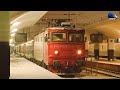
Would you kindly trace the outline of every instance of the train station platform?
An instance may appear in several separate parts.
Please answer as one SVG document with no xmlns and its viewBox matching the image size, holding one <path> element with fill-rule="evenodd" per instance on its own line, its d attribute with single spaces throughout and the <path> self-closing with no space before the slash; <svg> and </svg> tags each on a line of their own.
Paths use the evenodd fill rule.
<svg viewBox="0 0 120 90">
<path fill-rule="evenodd" d="M 24 58 L 14 55 L 11 55 L 10 58 L 10 78 L 8 79 L 63 79 L 61 77 L 43 68 Z"/>
<path fill-rule="evenodd" d="M 87 61 L 89 61 L 101 63 L 111 64 L 116 65 L 120 65 L 120 59 L 109 60 L 106 58 L 99 58 L 99 60 L 94 58 L 95 57 L 89 57 L 88 59 L 87 57 Z"/>
<path fill-rule="evenodd" d="M 95 59 L 94 57 L 90 57 L 86 59 L 86 67 L 94 68 L 107 70 L 108 72 L 108 70 L 112 72 L 119 73 L 120 73 L 120 60 L 119 59 L 109 60 L 107 58 L 103 58 Z"/>
</svg>

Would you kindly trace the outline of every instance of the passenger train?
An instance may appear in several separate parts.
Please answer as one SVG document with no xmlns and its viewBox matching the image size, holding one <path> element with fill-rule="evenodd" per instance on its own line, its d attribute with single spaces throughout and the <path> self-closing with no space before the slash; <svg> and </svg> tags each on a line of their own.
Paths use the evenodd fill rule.
<svg viewBox="0 0 120 90">
<path fill-rule="evenodd" d="M 100 43 L 99 46 L 99 55 L 100 57 L 104 57 L 107 58 L 108 54 L 108 48 L 107 43 Z M 120 43 L 114 43 L 114 57 L 116 58 L 120 58 Z M 95 56 L 94 55 L 94 44 L 89 44 L 89 51 L 88 49 L 89 55 Z"/>
<path fill-rule="evenodd" d="M 16 53 L 27 58 L 41 66 L 49 70 L 50 71 L 59 75 L 64 75 L 68 74 L 73 75 L 78 74 L 81 72 L 85 62 L 85 42 L 84 38 L 85 30 L 78 30 L 62 27 L 49 27 L 44 31 L 35 36 L 33 40 L 20 44 L 15 47 Z"/>
</svg>

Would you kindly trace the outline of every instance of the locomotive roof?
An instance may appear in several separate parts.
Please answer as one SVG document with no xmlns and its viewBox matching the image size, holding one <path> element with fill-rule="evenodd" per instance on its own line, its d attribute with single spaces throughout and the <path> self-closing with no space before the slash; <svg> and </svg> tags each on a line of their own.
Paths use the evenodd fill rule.
<svg viewBox="0 0 120 90">
<path fill-rule="evenodd" d="M 59 27 L 49 27 L 48 29 L 47 27 L 47 31 L 49 29 L 53 29 L 54 31 L 54 29 L 67 30 L 85 30 L 83 29 L 75 28 L 71 28 Z"/>
<path fill-rule="evenodd" d="M 49 29 L 66 29 L 63 27 L 48 27 L 50 28 L 46 28 Z"/>
<path fill-rule="evenodd" d="M 66 29 L 71 30 L 77 30 L 75 31 L 81 30 L 85 30 L 83 29 L 74 28 L 72 29 L 73 28 L 68 29 L 70 28 L 60 27 L 49 27 L 45 29 L 34 36 L 35 37 L 40 34 L 50 29 L 57 30 L 55 29 L 64 30 L 68 30 Z"/>
</svg>

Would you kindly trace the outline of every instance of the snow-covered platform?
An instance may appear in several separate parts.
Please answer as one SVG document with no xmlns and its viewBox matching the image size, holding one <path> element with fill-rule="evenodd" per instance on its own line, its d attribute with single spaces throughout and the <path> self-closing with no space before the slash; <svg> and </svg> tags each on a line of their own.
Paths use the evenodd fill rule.
<svg viewBox="0 0 120 90">
<path fill-rule="evenodd" d="M 8 79 L 62 79 L 62 78 L 55 74 L 39 66 L 28 60 L 24 58 L 13 55 L 11 55 L 10 58 L 10 78 Z"/>
</svg>

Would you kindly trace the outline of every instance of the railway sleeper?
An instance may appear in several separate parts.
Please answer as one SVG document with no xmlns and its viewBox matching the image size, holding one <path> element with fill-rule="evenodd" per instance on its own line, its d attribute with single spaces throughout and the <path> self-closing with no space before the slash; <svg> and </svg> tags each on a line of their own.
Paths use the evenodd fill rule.
<svg viewBox="0 0 120 90">
<path fill-rule="evenodd" d="M 104 69 L 98 68 L 92 68 L 84 67 L 84 69 L 88 71 L 100 73 L 111 76 L 115 77 L 120 78 L 120 72 L 113 71 Z"/>
</svg>

